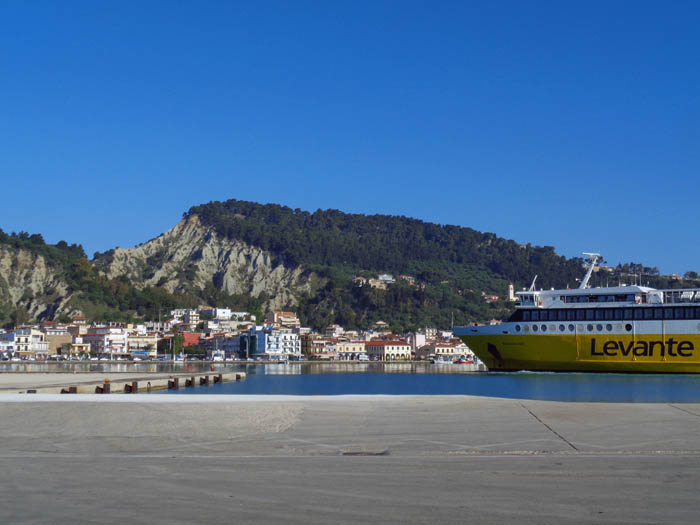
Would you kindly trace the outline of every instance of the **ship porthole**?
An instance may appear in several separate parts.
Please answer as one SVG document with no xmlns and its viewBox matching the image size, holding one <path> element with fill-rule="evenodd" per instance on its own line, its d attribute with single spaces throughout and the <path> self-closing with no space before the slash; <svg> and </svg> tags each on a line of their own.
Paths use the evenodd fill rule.
<svg viewBox="0 0 700 525">
<path fill-rule="evenodd" d="M 559 324 L 559 329 L 561 332 L 565 331 L 565 327 L 562 323 L 560 326 Z"/>
<path fill-rule="evenodd" d="M 575 326 L 573 324 L 569 324 L 568 327 L 569 331 L 572 332 L 575 330 Z"/>
<path fill-rule="evenodd" d="M 589 332 L 593 331 L 593 326 L 592 324 L 588 324 L 587 327 L 587 329 Z"/>
<path fill-rule="evenodd" d="M 544 332 L 548 331 L 547 330 L 547 326 L 546 325 L 542 325 L 541 327 L 541 331 Z"/>
<path fill-rule="evenodd" d="M 532 328 L 533 332 L 539 331 L 538 330 L 538 326 L 537 325 L 533 325 Z"/>
<path fill-rule="evenodd" d="M 607 324 L 606 326 L 606 330 L 610 332 L 611 330 L 612 332 L 612 326 L 611 324 Z"/>
<path fill-rule="evenodd" d="M 603 329 L 603 325 L 601 324 L 600 324 L 596 325 L 597 332 L 598 331 L 602 331 Z"/>
<path fill-rule="evenodd" d="M 629 332 L 632 331 L 632 325 L 628 323 L 628 324 L 625 325 L 626 332 L 627 331 Z"/>
<path fill-rule="evenodd" d="M 515 328 L 516 332 L 520 332 L 521 331 L 521 327 L 520 325 L 516 325 Z"/>
</svg>

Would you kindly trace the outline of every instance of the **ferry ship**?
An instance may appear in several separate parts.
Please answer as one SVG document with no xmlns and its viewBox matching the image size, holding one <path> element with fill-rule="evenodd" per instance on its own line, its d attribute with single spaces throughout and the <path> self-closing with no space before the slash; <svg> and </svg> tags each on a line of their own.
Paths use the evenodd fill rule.
<svg viewBox="0 0 700 525">
<path fill-rule="evenodd" d="M 680 289 L 662 290 L 636 285 L 590 288 L 589 281 L 596 265 L 601 259 L 600 254 L 586 253 L 588 269 L 578 288 L 561 290 L 536 290 L 534 284 L 527 290 L 517 293 L 516 310 L 506 323 L 455 328 L 455 334 L 493 371 L 627 372 L 636 373 L 700 373 L 700 289 Z"/>
</svg>

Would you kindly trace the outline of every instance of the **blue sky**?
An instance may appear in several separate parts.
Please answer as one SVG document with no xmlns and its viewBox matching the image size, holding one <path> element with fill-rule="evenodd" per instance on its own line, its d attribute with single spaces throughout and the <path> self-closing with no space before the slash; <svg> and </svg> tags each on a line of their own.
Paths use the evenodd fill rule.
<svg viewBox="0 0 700 525">
<path fill-rule="evenodd" d="M 89 254 L 116 246 L 130 247 L 171 228 L 191 205 L 231 198 L 278 203 L 309 210 L 334 208 L 349 212 L 398 214 L 489 231 L 522 242 L 552 245 L 565 256 L 600 250 L 610 263 L 634 261 L 657 266 L 666 273 L 700 269 L 698 226 L 700 215 L 700 39 L 698 2 L 302 2 L 135 2 L 30 2 L 6 0 L 0 4 L 0 170 L 3 192 L 0 229 L 43 233 L 47 241 L 81 242 Z"/>
</svg>

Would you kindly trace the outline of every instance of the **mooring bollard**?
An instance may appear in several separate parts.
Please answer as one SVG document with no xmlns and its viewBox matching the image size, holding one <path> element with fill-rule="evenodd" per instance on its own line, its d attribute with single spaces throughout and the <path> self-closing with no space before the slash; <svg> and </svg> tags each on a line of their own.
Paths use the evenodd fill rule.
<svg viewBox="0 0 700 525">
<path fill-rule="evenodd" d="M 147 392 L 150 392 L 152 387 L 151 388 L 151 383 L 149 380 L 147 383 L 146 389 L 147 387 Z"/>
<path fill-rule="evenodd" d="M 193 387 L 196 385 L 194 376 L 193 376 L 190 378 L 186 379 L 185 384 L 186 387 Z"/>
<path fill-rule="evenodd" d="M 177 377 L 173 378 L 171 377 L 168 381 L 168 390 L 172 389 L 177 390 L 179 387 L 179 380 Z"/>
<path fill-rule="evenodd" d="M 206 376 L 200 377 L 200 385 L 205 385 L 209 384 L 209 377 L 207 374 Z"/>
<path fill-rule="evenodd" d="M 60 393 L 63 394 L 76 394 L 77 392 L 77 386 L 69 386 L 66 388 L 61 389 Z"/>
<path fill-rule="evenodd" d="M 214 384 L 221 383 L 223 382 L 223 378 L 222 374 L 219 374 L 214 376 Z"/>
<path fill-rule="evenodd" d="M 124 393 L 137 393 L 138 391 L 138 384 L 135 380 L 130 384 L 125 384 L 124 389 Z"/>
<path fill-rule="evenodd" d="M 37 392 L 37 390 L 35 389 L 29 389 L 25 392 L 28 394 L 36 394 Z"/>
<path fill-rule="evenodd" d="M 96 386 L 95 391 L 96 394 L 109 394 L 111 389 L 111 385 L 108 381 L 103 384 L 103 386 Z"/>
</svg>

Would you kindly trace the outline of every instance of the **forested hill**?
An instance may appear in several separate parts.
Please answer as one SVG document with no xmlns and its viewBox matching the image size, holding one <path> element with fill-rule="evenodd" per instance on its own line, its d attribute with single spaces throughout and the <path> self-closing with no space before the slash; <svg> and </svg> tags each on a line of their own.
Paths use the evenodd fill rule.
<svg viewBox="0 0 700 525">
<path fill-rule="evenodd" d="M 409 273 L 425 281 L 442 281 L 450 277 L 469 277 L 487 286 L 488 291 L 503 293 L 503 283 L 493 281 L 511 280 L 521 286 L 528 284 L 537 273 L 539 286 L 571 287 L 582 274 L 581 260 L 558 256 L 552 247 L 533 247 L 464 227 L 435 224 L 401 216 L 348 214 L 335 210 L 319 210 L 313 213 L 274 204 L 264 205 L 248 201 L 230 200 L 224 202 L 214 202 L 192 207 L 185 215 L 198 215 L 203 224 L 210 226 L 222 237 L 242 240 L 249 244 L 270 251 L 286 265 L 296 265 L 344 267 L 351 270 L 396 273 Z"/>
</svg>

